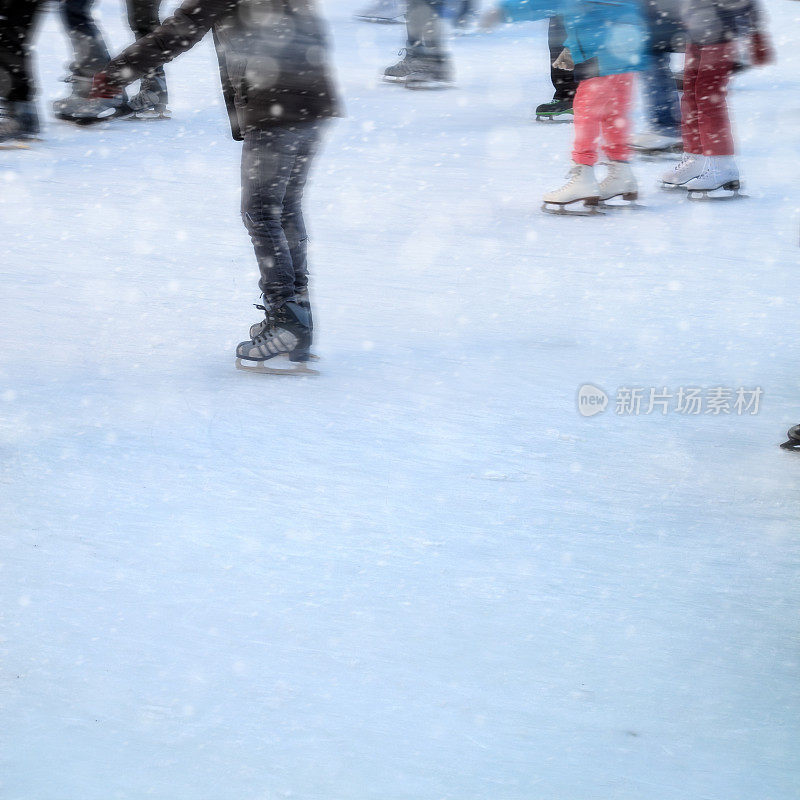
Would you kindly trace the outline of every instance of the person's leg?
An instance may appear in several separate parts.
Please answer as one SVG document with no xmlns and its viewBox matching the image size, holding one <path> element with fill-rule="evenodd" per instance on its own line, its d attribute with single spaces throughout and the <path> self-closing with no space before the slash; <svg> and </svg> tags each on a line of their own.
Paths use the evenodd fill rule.
<svg viewBox="0 0 800 800">
<path fill-rule="evenodd" d="M 702 154 L 702 143 L 700 133 L 697 101 L 696 94 L 696 84 L 700 59 L 700 47 L 690 42 L 686 47 L 683 82 L 683 94 L 681 102 L 682 133 L 684 153 L 697 155 Z"/>
<path fill-rule="evenodd" d="M 303 193 L 312 164 L 320 145 L 324 123 L 320 122 L 304 123 L 296 154 L 285 192 L 281 217 L 281 223 L 289 249 L 294 273 L 294 292 L 299 295 L 306 293 L 308 288 L 307 244 L 308 238 L 304 220 L 302 205 Z"/>
<path fill-rule="evenodd" d="M 444 45 L 441 16 L 442 4 L 441 0 L 409 0 L 406 16 L 407 38 L 407 50 L 409 54 L 416 56 L 441 59 L 447 58 L 447 52 Z"/>
<path fill-rule="evenodd" d="M 699 152 L 706 156 L 732 156 L 734 152 L 734 145 L 726 100 L 727 86 L 734 65 L 735 43 L 726 43 L 700 47 L 699 62 L 695 84 L 695 95 L 700 139 L 702 148 Z"/>
<path fill-rule="evenodd" d="M 670 65 L 670 53 L 665 51 L 656 51 L 651 53 L 651 66 L 641 73 L 643 92 L 650 131 L 666 136 L 680 138 L 680 99 Z"/>
<path fill-rule="evenodd" d="M 563 50 L 567 35 L 562 17 L 551 17 L 549 21 L 548 34 L 548 43 L 551 67 L 550 69 L 551 79 L 554 89 L 554 100 L 572 102 L 578 85 L 574 76 L 574 71 L 560 69 L 551 66 Z"/>
<path fill-rule="evenodd" d="M 103 36 L 94 21 L 91 12 L 92 0 L 61 0 L 61 15 L 73 48 L 73 62 L 69 68 L 74 75 L 85 78 L 90 78 L 106 64 L 110 57 Z"/>
<path fill-rule="evenodd" d="M 611 161 L 626 162 L 630 159 L 630 148 L 629 144 L 631 123 L 630 116 L 631 98 L 633 83 L 633 73 L 616 74 L 597 79 L 604 81 L 603 90 L 601 126 L 604 143 L 604 152 Z"/>
<path fill-rule="evenodd" d="M 160 0 L 127 0 L 128 23 L 136 39 L 147 35 L 160 25 L 159 12 Z M 164 69 L 161 65 L 142 79 L 142 88 L 158 93 L 159 98 L 158 105 L 165 107 L 168 102 L 167 86 Z"/>
<path fill-rule="evenodd" d="M 290 245 L 283 227 L 284 202 L 303 138 L 292 126 L 286 125 L 259 131 L 248 131 L 245 136 L 242 155 L 242 217 L 253 244 L 260 271 L 259 287 L 268 306 L 278 306 L 283 300 L 293 297 L 295 290 L 295 274 Z"/>
<path fill-rule="evenodd" d="M 597 162 L 598 144 L 601 128 L 600 122 L 603 110 L 604 82 L 608 79 L 601 77 L 583 80 L 579 83 L 574 100 L 574 140 L 572 158 L 575 163 L 592 166 Z"/>
<path fill-rule="evenodd" d="M 35 87 L 30 62 L 30 47 L 34 24 L 40 0 L 0 0 L 0 100 L 26 103 L 33 100 L 35 93 Z"/>
</svg>

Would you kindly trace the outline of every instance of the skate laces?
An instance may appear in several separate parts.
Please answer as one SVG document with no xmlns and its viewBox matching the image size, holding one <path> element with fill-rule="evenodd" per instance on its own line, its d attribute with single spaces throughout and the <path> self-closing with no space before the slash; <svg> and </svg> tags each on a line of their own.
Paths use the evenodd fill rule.
<svg viewBox="0 0 800 800">
<path fill-rule="evenodd" d="M 275 316 L 270 309 L 263 305 L 259 304 L 254 304 L 254 307 L 264 312 L 265 318 L 262 329 L 253 337 L 253 341 L 263 340 L 269 337 L 275 326 Z"/>
<path fill-rule="evenodd" d="M 129 106 L 135 110 L 140 111 L 157 105 L 159 100 L 159 95 L 154 91 L 147 89 L 142 89 L 130 99 Z"/>
</svg>

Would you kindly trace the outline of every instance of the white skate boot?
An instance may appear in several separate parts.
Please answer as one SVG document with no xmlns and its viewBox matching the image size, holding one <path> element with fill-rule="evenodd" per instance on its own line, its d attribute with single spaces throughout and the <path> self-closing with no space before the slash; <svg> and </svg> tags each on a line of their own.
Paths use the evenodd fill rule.
<svg viewBox="0 0 800 800">
<path fill-rule="evenodd" d="M 564 186 L 545 195 L 543 199 L 542 210 L 548 213 L 581 215 L 598 214 L 597 206 L 600 198 L 599 189 L 592 166 L 574 163 L 569 173 L 569 180 Z M 583 201 L 583 210 L 577 211 L 566 211 L 565 206 Z"/>
<path fill-rule="evenodd" d="M 624 161 L 610 161 L 608 168 L 608 173 L 604 179 L 599 185 L 599 197 L 602 205 L 607 205 L 603 202 L 613 198 L 620 197 L 629 203 L 625 206 L 615 206 L 619 207 L 634 207 L 634 202 L 638 197 L 638 187 L 637 182 L 629 163 Z M 607 207 L 616 207 L 610 205 Z"/>
<path fill-rule="evenodd" d="M 705 159 L 705 165 L 702 173 L 685 184 L 689 199 L 727 199 L 739 196 L 740 181 L 738 168 L 732 156 L 710 156 Z M 720 189 L 727 190 L 731 194 L 717 195 L 710 195 L 709 193 Z"/>
<path fill-rule="evenodd" d="M 704 157 L 698 154 L 684 153 L 681 161 L 672 168 L 663 174 L 661 180 L 661 187 L 667 189 L 673 189 L 684 186 L 689 181 L 697 177 L 702 173 L 704 165 Z"/>
<path fill-rule="evenodd" d="M 631 140 L 630 145 L 634 150 L 643 155 L 655 157 L 682 152 L 682 141 L 680 137 L 666 135 L 651 131 L 647 131 L 636 135 Z"/>
</svg>

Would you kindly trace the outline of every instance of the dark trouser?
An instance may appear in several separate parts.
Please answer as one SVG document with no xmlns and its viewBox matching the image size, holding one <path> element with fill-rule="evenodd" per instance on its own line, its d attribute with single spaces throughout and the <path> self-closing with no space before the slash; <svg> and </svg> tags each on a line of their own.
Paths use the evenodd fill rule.
<svg viewBox="0 0 800 800">
<path fill-rule="evenodd" d="M 62 19 L 73 49 L 73 61 L 69 68 L 73 74 L 82 77 L 91 77 L 103 68 L 110 58 L 103 36 L 94 22 L 91 12 L 91 6 L 95 0 L 61 0 L 60 8 Z"/>
<path fill-rule="evenodd" d="M 650 129 L 663 135 L 676 137 L 680 136 L 680 125 L 681 119 L 680 100 L 675 81 L 670 65 L 670 53 L 663 51 L 653 51 L 650 56 L 650 65 L 647 70 L 640 73 Z"/>
<path fill-rule="evenodd" d="M 408 4 L 406 16 L 407 34 L 407 51 L 413 55 L 435 58 L 446 58 L 447 54 L 443 41 L 441 14 L 443 4 L 442 0 L 408 0 Z"/>
<path fill-rule="evenodd" d="M 147 35 L 160 25 L 159 12 L 160 0 L 127 0 L 127 8 L 129 25 L 136 39 Z M 145 84 L 149 83 L 153 90 L 163 92 L 163 102 L 167 103 L 165 74 L 163 66 L 159 66 L 147 75 L 143 80 Z"/>
<path fill-rule="evenodd" d="M 573 71 L 554 68 L 552 65 L 564 48 L 567 36 L 562 17 L 551 17 L 549 21 L 548 40 L 551 68 L 551 80 L 555 89 L 554 100 L 569 101 L 571 102 L 577 89 L 577 84 Z"/>
<path fill-rule="evenodd" d="M 324 121 L 311 121 L 246 132 L 242 155 L 242 217 L 253 243 L 260 271 L 259 287 L 268 305 L 274 305 L 285 299 L 306 291 L 308 284 L 307 251 L 307 235 L 302 212 L 303 190 L 315 155 L 319 147 Z"/>
<path fill-rule="evenodd" d="M 12 102 L 24 102 L 34 99 L 35 89 L 32 71 L 30 67 L 30 48 L 36 14 L 39 4 L 38 0 L 0 0 L 0 99 Z"/>
</svg>

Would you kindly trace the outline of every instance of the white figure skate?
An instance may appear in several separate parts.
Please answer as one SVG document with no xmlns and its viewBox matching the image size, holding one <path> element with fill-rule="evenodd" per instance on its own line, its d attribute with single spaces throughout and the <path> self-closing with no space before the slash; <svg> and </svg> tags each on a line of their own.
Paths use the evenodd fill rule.
<svg viewBox="0 0 800 800">
<path fill-rule="evenodd" d="M 689 199 L 697 200 L 718 199 L 731 199 L 744 196 L 739 194 L 740 184 L 738 168 L 732 156 L 710 156 L 705 159 L 704 168 L 700 175 L 687 182 L 685 186 Z M 709 194 L 718 190 L 725 190 L 726 194 Z"/>
<path fill-rule="evenodd" d="M 548 213 L 588 216 L 601 213 L 597 208 L 600 198 L 599 187 L 596 180 L 592 166 L 574 163 L 568 175 L 569 181 L 562 187 L 545 195 L 543 199 L 542 210 Z M 582 203 L 582 209 L 566 210 L 566 207 L 575 203 Z"/>
<path fill-rule="evenodd" d="M 608 173 L 599 186 L 599 198 L 603 207 L 631 208 L 638 207 L 635 203 L 638 197 L 638 184 L 629 163 L 622 161 L 610 161 L 608 167 Z M 620 197 L 627 203 L 621 204 L 607 204 L 606 201 Z"/>
<path fill-rule="evenodd" d="M 661 187 L 667 189 L 675 189 L 683 186 L 691 180 L 697 177 L 702 173 L 704 165 L 704 159 L 702 155 L 696 154 L 684 153 L 680 162 L 662 175 L 661 182 Z"/>
</svg>

